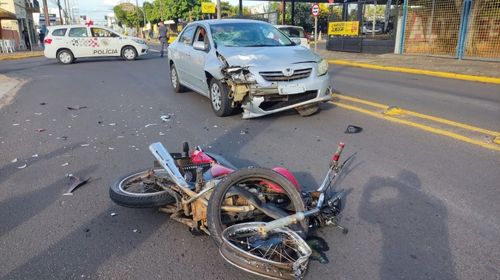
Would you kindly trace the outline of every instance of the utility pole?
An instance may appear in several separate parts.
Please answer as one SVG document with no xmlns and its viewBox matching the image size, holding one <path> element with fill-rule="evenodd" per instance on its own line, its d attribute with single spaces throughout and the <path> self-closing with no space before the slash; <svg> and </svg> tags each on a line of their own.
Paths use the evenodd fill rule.
<svg viewBox="0 0 500 280">
<path fill-rule="evenodd" d="M 221 9 L 222 9 L 221 5 L 221 1 L 219 0 L 217 0 L 217 5 L 216 3 L 217 7 L 217 19 L 219 19 L 220 21 L 221 17 Z"/>
<path fill-rule="evenodd" d="M 50 26 L 50 21 L 48 9 L 47 0 L 43 0 L 44 11 L 45 23 L 46 26 Z"/>
<path fill-rule="evenodd" d="M 139 14 L 140 9 L 139 7 L 138 0 L 136 0 L 136 7 L 137 15 L 138 19 L 136 29 L 137 27 L 137 35 L 141 34 L 140 38 L 143 38 L 142 33 L 141 31 L 140 33 L 140 21 L 139 23 L 140 16 L 140 12 Z"/>
<path fill-rule="evenodd" d="M 62 9 L 61 5 L 60 0 L 57 0 L 58 9 L 59 9 L 60 24 L 63 25 L 64 23 L 61 10 Z"/>
</svg>

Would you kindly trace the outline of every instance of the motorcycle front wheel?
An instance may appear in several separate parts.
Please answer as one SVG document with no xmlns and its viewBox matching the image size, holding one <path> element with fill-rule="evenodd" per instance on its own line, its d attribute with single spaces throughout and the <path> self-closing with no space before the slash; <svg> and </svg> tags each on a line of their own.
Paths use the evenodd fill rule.
<svg viewBox="0 0 500 280">
<path fill-rule="evenodd" d="M 110 187 L 109 194 L 112 201 L 119 205 L 134 208 L 145 208 L 158 207 L 173 203 L 175 202 L 175 198 L 169 194 L 158 184 L 159 182 L 165 185 L 173 182 L 170 180 L 166 171 L 162 169 L 155 170 L 142 170 L 129 173 L 118 178 Z"/>
<path fill-rule="evenodd" d="M 282 216 L 290 215 L 300 211 L 305 211 L 305 206 L 300 193 L 290 181 L 275 171 L 269 169 L 250 167 L 252 168 L 240 169 L 230 174 L 221 181 L 214 190 L 210 197 L 207 212 L 207 219 L 210 235 L 218 247 L 222 242 L 222 231 L 229 226 L 240 223 L 254 221 L 260 221 L 265 222 L 274 220 L 279 217 L 272 217 L 264 211 L 259 211 L 259 207 L 264 207 L 268 209 L 275 209 L 274 213 L 282 213 Z M 230 212 L 223 210 L 224 206 L 230 206 L 255 205 L 256 200 L 260 205 L 255 212 L 255 216 L 244 216 L 245 213 Z M 308 220 L 307 218 L 301 222 L 289 227 L 305 239 L 308 229 Z M 282 193 L 276 193 L 266 186 L 270 183 L 280 186 L 285 191 Z M 254 201 L 252 202 L 246 198 L 250 195 Z"/>
</svg>

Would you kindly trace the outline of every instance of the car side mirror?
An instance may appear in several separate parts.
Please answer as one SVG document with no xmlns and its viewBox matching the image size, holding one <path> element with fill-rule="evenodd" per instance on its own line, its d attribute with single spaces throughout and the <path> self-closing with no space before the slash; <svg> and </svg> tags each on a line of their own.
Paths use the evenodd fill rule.
<svg viewBox="0 0 500 280">
<path fill-rule="evenodd" d="M 301 45 L 301 41 L 300 38 L 299 38 L 293 37 L 295 38 L 291 38 L 291 41 L 296 45 Z"/>
<path fill-rule="evenodd" d="M 207 49 L 207 47 L 204 42 L 200 41 L 195 41 L 193 44 L 193 48 L 196 50 L 206 51 Z"/>
</svg>

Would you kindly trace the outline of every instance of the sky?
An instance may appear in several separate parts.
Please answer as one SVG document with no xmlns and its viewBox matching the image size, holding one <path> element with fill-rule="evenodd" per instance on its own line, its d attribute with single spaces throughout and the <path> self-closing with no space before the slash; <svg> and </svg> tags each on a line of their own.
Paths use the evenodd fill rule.
<svg viewBox="0 0 500 280">
<path fill-rule="evenodd" d="M 113 7 L 121 2 L 128 2 L 125 0 L 71 0 L 74 6 L 78 7 L 79 13 L 81 15 L 85 15 L 91 18 L 95 21 L 100 21 L 104 20 L 104 16 L 113 13 Z M 244 6 L 251 6 L 263 3 L 263 1 L 252 1 L 244 0 L 243 3 Z M 47 5 L 51 8 L 57 8 L 57 0 L 49 0 Z M 239 1 L 237 0 L 229 0 L 228 2 L 232 5 L 238 5 Z M 152 0 L 137 0 L 141 7 L 144 1 L 152 2 Z M 127 1 L 135 4 L 135 0 L 129 0 Z M 216 2 L 216 0 L 212 0 L 212 2 Z M 61 1 L 62 4 L 65 1 Z"/>
</svg>

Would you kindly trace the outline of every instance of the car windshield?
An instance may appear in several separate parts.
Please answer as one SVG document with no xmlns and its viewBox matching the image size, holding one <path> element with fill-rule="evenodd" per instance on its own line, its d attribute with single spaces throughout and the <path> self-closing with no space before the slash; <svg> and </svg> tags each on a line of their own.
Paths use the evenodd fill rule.
<svg viewBox="0 0 500 280">
<path fill-rule="evenodd" d="M 295 44 L 281 32 L 271 25 L 265 23 L 255 22 L 239 22 L 237 23 L 226 23 L 212 24 L 210 28 L 211 30 L 213 40 L 216 46 L 233 47 L 262 47 L 285 46 L 290 46 Z"/>
</svg>

